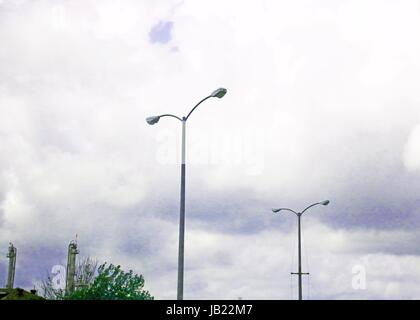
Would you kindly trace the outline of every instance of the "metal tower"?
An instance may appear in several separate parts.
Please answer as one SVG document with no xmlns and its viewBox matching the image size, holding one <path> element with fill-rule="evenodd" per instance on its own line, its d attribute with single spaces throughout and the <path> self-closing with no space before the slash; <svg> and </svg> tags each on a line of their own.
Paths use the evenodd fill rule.
<svg viewBox="0 0 420 320">
<path fill-rule="evenodd" d="M 9 260 L 8 274 L 6 288 L 11 289 L 13 289 L 15 272 L 16 262 L 17 249 L 14 247 L 12 243 L 10 243 L 9 246 L 7 257 Z"/>
<path fill-rule="evenodd" d="M 71 241 L 68 247 L 68 258 L 67 262 L 66 279 L 66 292 L 69 293 L 73 292 L 75 288 L 75 283 L 76 261 L 76 256 L 79 252 L 77 249 L 77 244 L 75 241 Z"/>
</svg>

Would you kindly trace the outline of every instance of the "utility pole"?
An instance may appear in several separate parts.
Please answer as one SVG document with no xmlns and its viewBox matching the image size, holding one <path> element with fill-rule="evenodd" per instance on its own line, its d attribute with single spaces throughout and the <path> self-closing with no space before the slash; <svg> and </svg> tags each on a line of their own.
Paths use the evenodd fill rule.
<svg viewBox="0 0 420 320">
<path fill-rule="evenodd" d="M 16 261 L 17 250 L 16 247 L 15 248 L 11 242 L 9 245 L 9 247 L 7 257 L 9 260 L 8 274 L 6 288 L 9 289 L 13 289 L 15 273 Z"/>
<path fill-rule="evenodd" d="M 68 250 L 68 258 L 67 262 L 66 279 L 66 293 L 71 293 L 74 291 L 75 287 L 75 280 L 76 260 L 76 256 L 79 252 L 77 249 L 77 244 L 74 240 L 69 243 Z"/>
<path fill-rule="evenodd" d="M 324 201 L 315 203 L 309 206 L 302 211 L 301 212 L 297 212 L 293 210 L 288 208 L 284 208 L 272 209 L 273 213 L 277 213 L 281 211 L 289 211 L 293 213 L 297 216 L 298 220 L 298 272 L 293 272 L 290 274 L 298 275 L 298 300 L 302 300 L 303 299 L 302 294 L 302 275 L 309 275 L 309 273 L 302 273 L 301 254 L 301 216 L 309 209 L 315 206 L 320 205 L 326 206 L 330 203 L 329 199 Z"/>
</svg>

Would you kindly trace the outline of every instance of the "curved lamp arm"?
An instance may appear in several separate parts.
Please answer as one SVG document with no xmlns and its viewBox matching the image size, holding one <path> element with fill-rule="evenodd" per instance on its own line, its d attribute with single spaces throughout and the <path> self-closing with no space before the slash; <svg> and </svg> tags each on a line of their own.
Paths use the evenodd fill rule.
<svg viewBox="0 0 420 320">
<path fill-rule="evenodd" d="M 301 215 L 307 210 L 312 207 L 313 207 L 317 205 L 324 205 L 324 206 L 329 204 L 330 201 L 328 200 L 326 200 L 322 202 L 318 202 L 311 205 L 304 209 L 301 213 Z"/>
<path fill-rule="evenodd" d="M 287 208 L 280 208 L 276 209 L 272 209 L 273 212 L 276 213 L 280 211 L 288 211 L 292 212 L 297 215 L 298 215 L 298 213 L 291 209 Z"/>
<path fill-rule="evenodd" d="M 160 118 L 165 117 L 172 117 L 178 119 L 180 121 L 181 121 L 183 120 L 179 117 L 175 115 L 169 114 L 164 114 L 159 116 Z"/>
<path fill-rule="evenodd" d="M 271 210 L 275 213 L 278 213 L 280 211 L 288 211 L 292 212 L 298 216 L 300 216 L 306 211 L 310 208 L 317 205 L 323 205 L 325 206 L 329 204 L 330 202 L 329 200 L 325 200 L 325 201 L 315 203 L 311 205 L 306 208 L 301 212 L 299 213 L 291 209 L 287 208 L 281 208 L 273 209 Z"/>
<path fill-rule="evenodd" d="M 201 103 L 210 98 L 214 96 L 210 95 L 208 96 L 207 97 L 203 99 L 195 105 L 192 109 L 184 119 L 185 119 L 186 122 L 190 116 L 193 112 Z"/>
<path fill-rule="evenodd" d="M 146 120 L 149 125 L 153 125 L 159 122 L 160 118 L 165 117 L 172 117 L 184 122 L 186 122 L 190 116 L 199 105 L 206 100 L 212 97 L 222 98 L 227 92 L 228 91 L 224 88 L 219 88 L 214 91 L 208 96 L 203 99 L 194 106 L 191 110 L 186 117 L 181 118 L 177 116 L 170 114 L 165 114 L 158 116 L 153 116 L 146 118 Z"/>
</svg>

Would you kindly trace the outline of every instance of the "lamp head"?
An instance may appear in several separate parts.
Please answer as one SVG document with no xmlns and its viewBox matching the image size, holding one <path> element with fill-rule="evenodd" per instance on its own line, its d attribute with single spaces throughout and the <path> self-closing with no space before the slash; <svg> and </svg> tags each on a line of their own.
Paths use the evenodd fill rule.
<svg viewBox="0 0 420 320">
<path fill-rule="evenodd" d="M 273 213 L 277 213 L 281 211 L 281 209 L 274 209 L 273 207 L 272 211 Z"/>
<path fill-rule="evenodd" d="M 325 206 L 329 204 L 331 202 L 328 200 L 326 200 L 320 203 Z"/>
<path fill-rule="evenodd" d="M 160 116 L 150 116 L 152 117 L 147 117 L 146 120 L 149 125 L 153 125 L 157 123 L 160 119 Z"/>
<path fill-rule="evenodd" d="M 211 94 L 211 98 L 212 97 L 222 98 L 227 92 L 228 91 L 224 88 L 220 88 L 216 90 Z"/>
</svg>

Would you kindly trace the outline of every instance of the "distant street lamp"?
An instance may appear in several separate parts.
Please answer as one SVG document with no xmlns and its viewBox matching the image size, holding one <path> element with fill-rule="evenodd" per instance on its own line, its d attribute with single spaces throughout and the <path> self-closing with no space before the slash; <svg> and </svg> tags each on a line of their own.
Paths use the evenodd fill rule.
<svg viewBox="0 0 420 320">
<path fill-rule="evenodd" d="M 157 116 L 146 117 L 146 120 L 149 125 L 153 125 L 159 122 L 160 119 L 164 117 L 172 117 L 182 122 L 182 148 L 181 177 L 180 213 L 179 234 L 178 274 L 177 300 L 183 300 L 183 293 L 184 271 L 184 244 L 185 222 L 185 181 L 186 165 L 185 161 L 186 145 L 186 123 L 188 119 L 195 109 L 203 102 L 208 99 L 213 97 L 222 98 L 226 94 L 227 90 L 224 88 L 219 88 L 206 97 L 196 104 L 186 116 L 181 118 L 175 115 L 169 114 L 164 114 Z"/>
<path fill-rule="evenodd" d="M 301 212 L 297 212 L 293 210 L 288 208 L 284 208 L 272 209 L 273 213 L 277 213 L 281 211 L 289 211 L 295 213 L 298 218 L 298 272 L 296 273 L 291 272 L 293 273 L 291 274 L 297 274 L 298 276 L 298 284 L 299 294 L 298 296 L 299 300 L 302 300 L 302 276 L 303 274 L 307 275 L 310 273 L 302 273 L 301 262 L 301 217 L 305 211 L 309 210 L 308 209 L 317 205 L 322 205 L 326 206 L 330 203 L 329 199 L 321 202 L 315 203 L 311 205 L 306 208 Z"/>
</svg>

